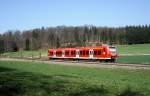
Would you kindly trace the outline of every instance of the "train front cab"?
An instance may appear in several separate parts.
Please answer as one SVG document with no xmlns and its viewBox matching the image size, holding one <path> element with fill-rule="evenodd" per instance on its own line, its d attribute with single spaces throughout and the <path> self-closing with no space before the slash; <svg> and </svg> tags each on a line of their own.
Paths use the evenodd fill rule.
<svg viewBox="0 0 150 96">
<path fill-rule="evenodd" d="M 117 54 L 116 49 L 114 46 L 110 46 L 109 49 L 109 51 L 111 55 L 111 61 L 114 62 L 115 62 L 116 58 L 117 58 Z"/>
<path fill-rule="evenodd" d="M 111 62 L 115 62 L 116 58 L 117 58 L 116 49 L 115 47 L 111 46 L 101 46 L 93 48 L 93 59 L 95 59 L 101 61 Z"/>
</svg>

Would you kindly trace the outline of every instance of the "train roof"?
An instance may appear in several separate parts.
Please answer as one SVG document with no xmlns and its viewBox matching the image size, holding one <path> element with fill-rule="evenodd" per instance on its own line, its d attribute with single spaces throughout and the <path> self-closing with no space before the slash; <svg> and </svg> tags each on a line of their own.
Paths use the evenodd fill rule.
<svg viewBox="0 0 150 96">
<path fill-rule="evenodd" d="M 100 46 L 89 46 L 81 47 L 69 48 L 62 48 L 50 49 L 48 50 L 70 50 L 83 49 L 88 49 L 93 48 L 93 49 L 97 48 L 101 48 L 108 47 L 108 45 L 104 45 Z"/>
</svg>

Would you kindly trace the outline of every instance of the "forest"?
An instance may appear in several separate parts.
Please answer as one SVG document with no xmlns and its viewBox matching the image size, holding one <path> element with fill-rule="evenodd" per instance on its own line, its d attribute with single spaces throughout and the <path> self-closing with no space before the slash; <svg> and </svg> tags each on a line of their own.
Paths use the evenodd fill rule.
<svg viewBox="0 0 150 96">
<path fill-rule="evenodd" d="M 127 26 L 123 27 L 101 27 L 90 25 L 86 25 L 82 26 L 65 26 L 47 27 L 37 28 L 35 29 L 22 31 L 18 30 L 10 30 L 2 34 L 0 34 L 0 53 L 7 52 L 13 52 L 21 50 L 35 50 L 51 48 L 56 48 L 71 47 L 90 46 L 92 45 L 109 44 L 125 45 L 130 44 L 137 44 L 150 43 L 150 25 Z"/>
</svg>

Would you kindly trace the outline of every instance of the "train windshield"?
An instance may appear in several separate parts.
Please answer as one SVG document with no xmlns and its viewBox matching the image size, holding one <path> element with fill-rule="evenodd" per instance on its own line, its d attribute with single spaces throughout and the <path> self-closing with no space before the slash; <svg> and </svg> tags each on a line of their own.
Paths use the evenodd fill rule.
<svg viewBox="0 0 150 96">
<path fill-rule="evenodd" d="M 110 47 L 109 48 L 111 53 L 116 53 L 116 48 L 112 46 Z"/>
</svg>

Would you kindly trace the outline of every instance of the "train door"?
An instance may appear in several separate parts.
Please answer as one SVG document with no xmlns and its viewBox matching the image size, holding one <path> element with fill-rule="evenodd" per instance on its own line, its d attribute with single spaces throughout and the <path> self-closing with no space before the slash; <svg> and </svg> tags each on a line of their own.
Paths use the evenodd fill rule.
<svg viewBox="0 0 150 96">
<path fill-rule="evenodd" d="M 53 56 L 56 57 L 56 51 L 54 49 Z"/>
<path fill-rule="evenodd" d="M 77 49 L 76 52 L 76 58 L 79 58 L 79 49 Z"/>
<path fill-rule="evenodd" d="M 62 56 L 64 59 L 65 55 L 65 50 L 62 50 Z"/>
<path fill-rule="evenodd" d="M 93 49 L 90 49 L 89 51 L 89 55 L 90 57 L 88 58 L 93 59 Z"/>
</svg>

